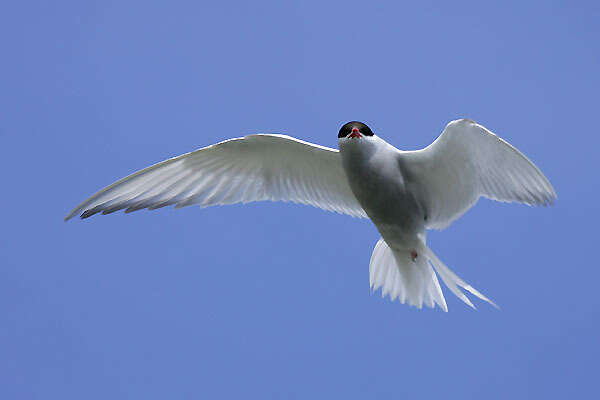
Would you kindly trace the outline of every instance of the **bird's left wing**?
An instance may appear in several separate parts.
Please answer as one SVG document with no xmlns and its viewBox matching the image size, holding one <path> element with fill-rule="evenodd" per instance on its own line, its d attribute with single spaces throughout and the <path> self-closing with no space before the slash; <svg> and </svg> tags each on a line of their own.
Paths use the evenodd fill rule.
<svg viewBox="0 0 600 400">
<path fill-rule="evenodd" d="M 261 200 L 286 201 L 310 205 L 323 209 L 358 217 L 367 216 L 352 193 L 343 170 L 340 155 L 337 150 L 313 144 L 284 135 L 258 134 L 224 141 L 156 164 L 122 179 L 98 192 L 72 210 L 64 219 L 67 220 L 77 215 L 86 218 L 98 213 L 106 214 L 123 209 L 130 212 L 146 208 L 154 209 L 175 204 L 176 208 L 196 204 L 205 206 L 252 202 Z"/>
<path fill-rule="evenodd" d="M 525 156 L 514 147 L 484 127 L 468 119 L 464 119 L 450 122 L 439 137 L 430 146 L 418 151 L 402 152 L 400 157 L 420 199 L 426 208 L 426 227 L 432 229 L 442 229 L 458 218 L 476 203 L 480 196 L 503 202 L 518 202 L 530 205 L 543 205 L 552 204 L 556 194 L 551 184 L 538 168 Z"/>
</svg>

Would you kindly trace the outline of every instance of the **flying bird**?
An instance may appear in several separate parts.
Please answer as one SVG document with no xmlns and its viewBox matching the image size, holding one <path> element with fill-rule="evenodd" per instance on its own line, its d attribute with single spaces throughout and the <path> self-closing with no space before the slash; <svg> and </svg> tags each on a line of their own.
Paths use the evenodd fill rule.
<svg viewBox="0 0 600 400">
<path fill-rule="evenodd" d="M 439 137 L 428 147 L 415 151 L 401 151 L 374 134 L 363 122 L 353 121 L 343 124 L 338 134 L 338 150 L 306 142 L 286 135 L 274 134 L 257 134 L 231 139 L 158 163 L 124 178 L 98 192 L 73 209 L 64 219 L 68 220 L 79 214 L 82 220 L 98 213 L 107 214 L 124 209 L 127 213 L 147 208 L 151 210 L 172 205 L 178 208 L 197 204 L 203 207 L 268 200 L 300 203 L 360 218 L 370 218 L 381 235 L 373 251 L 370 261 L 370 285 L 373 290 L 382 289 L 382 295 L 418 308 L 438 306 L 445 311 L 449 310 L 437 276 L 462 301 L 475 308 L 462 289 L 495 306 L 493 302 L 453 273 L 426 245 L 426 229 L 444 229 L 469 209 L 482 197 L 504 202 L 517 202 L 535 206 L 552 204 L 556 194 L 550 182 L 532 162 L 514 147 L 489 130 L 469 119 L 451 121 Z"/>
</svg>

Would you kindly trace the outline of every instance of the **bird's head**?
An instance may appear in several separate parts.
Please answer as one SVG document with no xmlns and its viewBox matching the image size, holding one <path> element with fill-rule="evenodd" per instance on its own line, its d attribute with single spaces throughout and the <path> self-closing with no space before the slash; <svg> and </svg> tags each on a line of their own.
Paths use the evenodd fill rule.
<svg viewBox="0 0 600 400">
<path fill-rule="evenodd" d="M 342 153 L 351 154 L 360 154 L 364 155 L 376 150 L 381 141 L 366 124 L 356 121 L 352 121 L 343 125 L 340 130 L 338 136 L 338 148 Z"/>
<path fill-rule="evenodd" d="M 343 140 L 341 139 L 354 140 L 354 139 L 358 140 L 362 139 L 366 137 L 370 137 L 374 136 L 374 135 L 370 128 L 365 124 L 361 122 L 357 121 L 352 121 L 343 125 L 339 131 L 338 139 Z"/>
</svg>

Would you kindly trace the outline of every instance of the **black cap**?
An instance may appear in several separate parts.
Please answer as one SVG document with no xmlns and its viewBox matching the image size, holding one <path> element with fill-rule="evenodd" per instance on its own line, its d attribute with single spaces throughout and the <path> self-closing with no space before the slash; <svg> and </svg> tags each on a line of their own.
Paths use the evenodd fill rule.
<svg viewBox="0 0 600 400">
<path fill-rule="evenodd" d="M 363 136 L 372 136 L 374 135 L 370 128 L 365 124 L 361 122 L 357 121 L 352 121 L 343 125 L 339 131 L 338 138 L 345 138 L 351 133 L 353 128 L 357 128 Z"/>
</svg>

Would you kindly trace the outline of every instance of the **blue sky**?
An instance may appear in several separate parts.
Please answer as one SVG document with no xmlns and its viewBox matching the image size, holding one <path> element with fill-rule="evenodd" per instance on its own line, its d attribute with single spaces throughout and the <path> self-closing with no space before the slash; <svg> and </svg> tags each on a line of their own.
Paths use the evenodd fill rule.
<svg viewBox="0 0 600 400">
<path fill-rule="evenodd" d="M 235 398 L 461 398 L 506 399 L 592 397 L 596 390 L 600 332 L 597 255 L 598 139 L 597 125 L 600 57 L 598 3 L 503 2 L 495 4 L 478 2 L 299 2 L 22 2 L 5 4 L 0 22 L 0 100 L 4 207 L 0 237 L 0 397 L 8 399 Z M 445 231 L 429 234 L 429 245 L 450 268 L 502 306 L 500 312 L 478 300 L 476 312 L 445 291 L 450 312 L 419 310 L 369 294 L 368 261 L 379 235 L 371 223 L 302 206 L 275 203 L 120 214 L 64 223 L 63 216 L 84 198 L 113 181 L 147 165 L 227 138 L 260 132 L 284 133 L 335 148 L 339 126 L 349 120 L 362 120 L 387 141 L 402 149 L 420 149 L 435 139 L 449 120 L 469 116 L 499 134 L 529 156 L 553 183 L 559 198 L 555 207 L 538 209 L 483 201 Z"/>
</svg>

